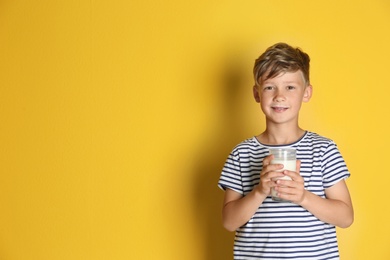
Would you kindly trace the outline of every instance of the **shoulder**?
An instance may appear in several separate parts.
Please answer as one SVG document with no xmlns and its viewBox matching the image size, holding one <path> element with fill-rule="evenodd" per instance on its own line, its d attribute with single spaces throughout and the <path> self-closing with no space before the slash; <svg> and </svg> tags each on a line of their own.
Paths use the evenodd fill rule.
<svg viewBox="0 0 390 260">
<path fill-rule="evenodd" d="M 264 149 L 264 146 L 259 143 L 255 136 L 244 140 L 240 143 L 236 145 L 233 149 L 233 151 L 237 151 L 254 150 L 259 150 Z"/>
<path fill-rule="evenodd" d="M 316 146 L 328 147 L 329 146 L 334 146 L 336 145 L 334 141 L 331 139 L 327 137 L 317 134 L 318 133 L 308 131 L 305 136 L 301 141 L 301 144 L 310 144 L 311 146 L 315 145 Z"/>
<path fill-rule="evenodd" d="M 329 151 L 338 152 L 338 148 L 335 142 L 331 139 L 318 134 L 313 132 L 308 131 L 304 137 L 300 140 L 296 147 L 301 152 L 305 154 L 313 154 L 318 156 L 322 156 L 329 152 Z"/>
<path fill-rule="evenodd" d="M 321 135 L 314 132 L 308 131 L 305 137 L 305 139 L 313 140 L 315 142 L 333 143 L 335 142 L 331 139 L 327 137 Z"/>
<path fill-rule="evenodd" d="M 298 149 L 301 155 L 302 156 L 308 158 L 316 158 L 316 160 L 323 162 L 328 162 L 332 164 L 340 163 L 344 166 L 345 163 L 342 155 L 336 143 L 331 139 L 312 132 L 308 132 L 304 139 L 299 145 Z"/>
<path fill-rule="evenodd" d="M 235 146 L 235 149 L 246 148 L 255 148 L 259 146 L 260 144 L 256 139 L 255 137 L 251 137 L 251 138 L 246 139 L 241 142 Z"/>
<path fill-rule="evenodd" d="M 245 140 L 238 144 L 233 148 L 232 153 L 234 155 L 253 154 L 261 154 L 265 152 L 268 152 L 268 149 L 259 142 L 258 141 L 256 138 L 257 137 L 252 137 Z"/>
</svg>

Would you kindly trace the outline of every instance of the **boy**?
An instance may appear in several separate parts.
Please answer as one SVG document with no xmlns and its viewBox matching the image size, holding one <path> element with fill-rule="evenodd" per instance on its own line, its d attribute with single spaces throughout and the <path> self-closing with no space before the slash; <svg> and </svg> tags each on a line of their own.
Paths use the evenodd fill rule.
<svg viewBox="0 0 390 260">
<path fill-rule="evenodd" d="M 225 192 L 223 207 L 223 226 L 230 231 L 236 231 L 234 246 L 234 259 L 339 259 L 339 254 L 335 226 L 346 228 L 352 224 L 354 215 L 351 199 L 345 181 L 350 175 L 343 158 L 334 142 L 315 133 L 301 129 L 298 123 L 299 112 L 302 102 L 308 102 L 313 94 L 309 79 L 309 56 L 298 48 L 294 48 L 284 43 L 278 43 L 268 48 L 255 62 L 253 95 L 265 115 L 266 127 L 264 132 L 237 145 L 230 154 L 225 164 L 218 184 Z M 268 149 L 277 147 L 294 148 L 297 152 L 297 172 L 285 170 L 280 172 L 284 165 L 270 163 L 273 158 Z M 271 188 L 275 189 L 279 198 L 290 201 L 273 201 L 271 197 Z M 289 176 L 291 180 L 274 180 L 283 176 Z"/>
</svg>

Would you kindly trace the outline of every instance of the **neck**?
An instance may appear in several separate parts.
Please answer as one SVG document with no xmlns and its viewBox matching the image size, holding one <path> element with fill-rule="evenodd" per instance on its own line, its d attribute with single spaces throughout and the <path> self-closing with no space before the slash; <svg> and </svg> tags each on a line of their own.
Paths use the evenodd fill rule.
<svg viewBox="0 0 390 260">
<path fill-rule="evenodd" d="M 293 143 L 297 141 L 304 135 L 305 131 L 297 126 L 297 127 L 290 129 L 283 127 L 267 127 L 267 128 L 263 133 L 258 136 L 259 141 L 264 144 L 271 145 L 284 145 Z"/>
</svg>

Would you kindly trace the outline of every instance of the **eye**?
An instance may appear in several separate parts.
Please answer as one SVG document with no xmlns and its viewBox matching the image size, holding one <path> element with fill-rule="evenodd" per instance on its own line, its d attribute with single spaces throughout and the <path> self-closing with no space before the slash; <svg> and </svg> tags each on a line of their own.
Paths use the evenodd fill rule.
<svg viewBox="0 0 390 260">
<path fill-rule="evenodd" d="M 295 88 L 295 86 L 290 86 L 292 85 L 286 87 L 288 88 L 286 89 L 290 90 L 294 90 Z"/>
<path fill-rule="evenodd" d="M 272 90 L 274 87 L 272 86 L 265 86 L 264 89 L 266 91 Z"/>
</svg>

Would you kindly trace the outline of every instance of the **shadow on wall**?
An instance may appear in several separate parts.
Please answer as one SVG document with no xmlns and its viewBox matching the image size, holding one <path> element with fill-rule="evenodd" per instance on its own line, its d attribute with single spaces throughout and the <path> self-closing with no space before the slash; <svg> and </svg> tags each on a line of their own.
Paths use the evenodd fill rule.
<svg viewBox="0 0 390 260">
<path fill-rule="evenodd" d="M 210 135 L 206 137 L 201 147 L 198 160 L 194 170 L 194 198 L 195 212 L 197 219 L 197 227 L 203 238 L 205 251 L 205 259 L 210 260 L 220 260 L 233 259 L 233 248 L 234 232 L 229 232 L 223 228 L 221 214 L 224 192 L 217 185 L 224 162 L 234 146 L 246 138 L 242 130 L 246 126 L 242 116 L 244 112 L 240 105 L 240 98 L 243 93 L 247 96 L 247 91 L 252 91 L 250 86 L 244 85 L 244 76 L 243 69 L 234 57 L 233 57 L 223 64 L 219 81 L 216 86 L 211 86 L 220 88 L 220 92 L 221 101 L 215 109 L 219 111 L 218 124 L 212 124 L 217 129 L 210 129 Z"/>
</svg>

